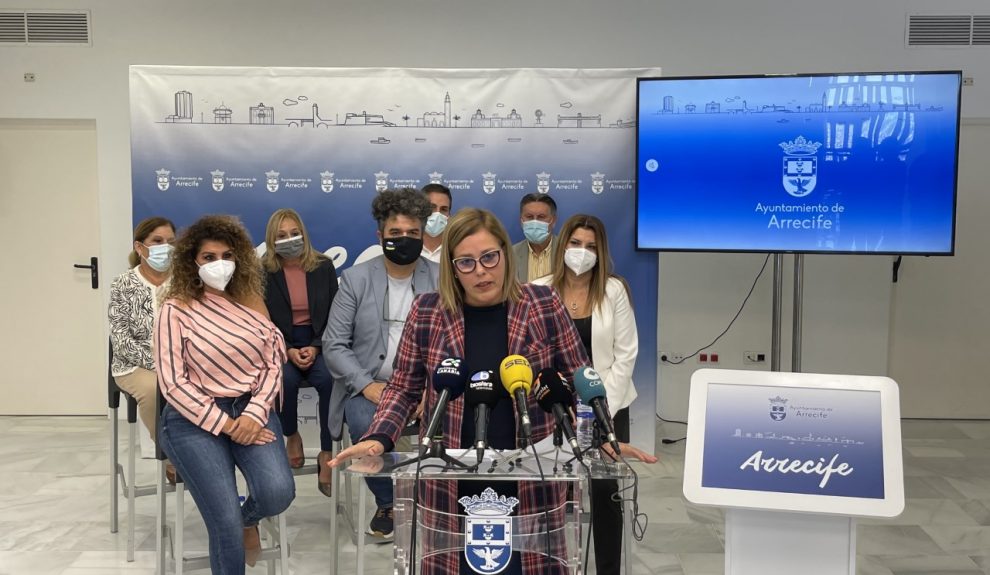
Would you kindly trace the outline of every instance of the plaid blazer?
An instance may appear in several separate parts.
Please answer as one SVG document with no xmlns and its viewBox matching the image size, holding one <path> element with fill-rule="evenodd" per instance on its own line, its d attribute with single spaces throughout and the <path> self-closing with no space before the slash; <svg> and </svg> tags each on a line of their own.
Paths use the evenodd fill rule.
<svg viewBox="0 0 990 575">
<path fill-rule="evenodd" d="M 438 395 L 432 388 L 431 378 L 439 363 L 449 357 L 464 357 L 464 317 L 460 311 L 452 313 L 442 307 L 438 292 L 419 295 L 411 307 L 397 351 L 394 370 L 367 435 L 383 434 L 395 441 L 425 392 L 426 398 L 425 414 L 433 412 Z M 522 295 L 518 302 L 508 304 L 508 352 L 526 357 L 535 373 L 546 367 L 553 367 L 569 379 L 577 368 L 590 364 L 579 335 L 555 291 L 547 286 L 521 285 Z M 457 481 L 431 481 L 421 490 L 422 522 L 440 531 L 461 531 L 451 515 L 464 513 L 456 501 Z M 542 513 L 547 497 L 556 509 L 566 496 L 565 484 L 552 482 L 550 487 L 535 482 L 520 482 L 518 515 Z M 448 403 L 445 416 L 443 444 L 448 448 L 460 448 L 460 434 L 464 413 L 464 402 L 462 397 Z M 457 573 L 462 549 L 430 555 L 428 548 L 422 560 L 422 574 Z M 554 425 L 553 418 L 541 410 L 534 400 L 529 405 L 534 443 L 550 435 Z M 564 573 L 565 569 L 554 561 L 548 563 L 542 555 L 527 553 L 522 556 L 523 572 L 527 574 Z M 551 513 L 551 529 L 559 528 L 564 520 L 563 512 Z M 421 419 L 420 435 L 426 434 L 426 417 Z M 554 555 L 560 556 L 561 549 L 553 549 Z"/>
</svg>

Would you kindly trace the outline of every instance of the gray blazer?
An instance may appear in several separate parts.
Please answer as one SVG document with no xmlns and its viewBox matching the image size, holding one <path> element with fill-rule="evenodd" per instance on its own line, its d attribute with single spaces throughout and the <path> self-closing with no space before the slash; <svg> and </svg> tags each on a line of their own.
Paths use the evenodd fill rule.
<svg viewBox="0 0 990 575">
<path fill-rule="evenodd" d="M 387 280 L 384 255 L 351 267 L 342 273 L 339 288 L 331 306 L 326 327 L 322 337 L 323 356 L 334 381 L 332 390 L 328 425 L 332 438 L 338 440 L 342 434 L 344 401 L 359 394 L 373 379 L 380 369 L 385 358 L 389 327 L 384 318 L 385 295 Z M 420 256 L 413 274 L 413 289 L 417 295 L 437 291 L 439 265 Z"/>
<path fill-rule="evenodd" d="M 512 246 L 513 256 L 515 259 L 517 280 L 521 283 L 526 283 L 535 279 L 528 277 L 528 257 L 529 253 L 528 240 L 525 239 Z M 549 246 L 551 262 L 553 261 L 559 243 L 559 239 L 557 235 L 553 235 Z"/>
</svg>

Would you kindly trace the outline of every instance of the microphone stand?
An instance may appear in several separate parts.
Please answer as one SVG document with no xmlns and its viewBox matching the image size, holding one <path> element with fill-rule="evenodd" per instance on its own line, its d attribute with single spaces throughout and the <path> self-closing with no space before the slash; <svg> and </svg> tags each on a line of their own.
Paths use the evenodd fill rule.
<svg viewBox="0 0 990 575">
<path fill-rule="evenodd" d="M 397 464 L 392 468 L 397 469 L 404 466 L 434 458 L 442 460 L 446 463 L 448 468 L 455 467 L 463 469 L 470 472 L 478 470 L 478 463 L 472 466 L 464 463 L 448 454 L 442 441 L 436 440 L 431 442 L 428 452 L 421 451 L 419 455 Z"/>
</svg>

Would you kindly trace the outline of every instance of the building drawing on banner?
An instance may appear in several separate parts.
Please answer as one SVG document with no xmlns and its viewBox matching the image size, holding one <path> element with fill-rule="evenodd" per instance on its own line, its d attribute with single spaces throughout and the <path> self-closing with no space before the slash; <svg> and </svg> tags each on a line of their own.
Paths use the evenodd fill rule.
<svg viewBox="0 0 990 575">
<path fill-rule="evenodd" d="M 443 112 L 438 112 L 434 111 L 426 112 L 419 118 L 417 118 L 417 127 L 453 127 L 452 118 L 451 100 L 449 92 L 446 92 L 444 100 L 444 108 Z"/>
<path fill-rule="evenodd" d="M 457 124 L 463 118 L 453 110 L 451 93 L 448 89 L 444 94 L 442 111 L 436 110 L 422 112 L 417 116 L 415 112 L 398 113 L 405 127 L 426 128 L 521 128 L 526 127 L 549 128 L 633 128 L 637 125 L 635 119 L 618 119 L 603 127 L 602 114 L 590 115 L 579 112 L 575 114 L 558 114 L 556 126 L 545 124 L 542 119 L 548 115 L 541 109 L 532 110 L 532 125 L 524 126 L 523 117 L 516 108 L 510 108 L 508 113 L 498 110 L 488 114 L 478 107 L 472 115 L 464 114 L 467 121 L 463 127 Z M 313 127 L 360 126 L 397 127 L 384 113 L 369 113 L 366 109 L 359 112 L 346 112 L 342 122 L 336 112 L 332 118 L 321 117 L 319 104 L 311 103 L 309 115 L 297 114 L 276 123 L 275 107 L 260 102 L 256 105 L 249 105 L 248 123 L 252 125 L 284 125 L 290 127 Z M 187 90 L 174 91 L 174 111 L 163 119 L 165 123 L 203 123 L 211 121 L 202 117 L 194 122 L 193 93 Z M 212 111 L 212 124 L 235 124 L 232 109 L 222 101 Z M 673 114 L 679 113 L 673 96 L 665 96 L 662 101 L 664 107 L 656 113 Z M 296 106 L 310 100 L 306 95 L 283 100 L 283 106 Z M 721 113 L 721 107 L 716 101 L 705 105 L 706 113 Z M 379 137 L 368 141 L 373 144 L 387 144 L 392 142 L 387 138 Z M 566 110 L 575 106 L 571 101 L 564 101 L 558 105 Z M 569 138 L 560 141 L 564 144 L 577 144 L 577 139 Z M 696 106 L 689 104 L 683 107 L 685 112 L 694 112 Z M 516 137 L 506 140 L 511 143 L 519 143 L 523 138 Z M 509 108 L 505 104 L 498 102 L 494 108 Z M 415 138 L 416 143 L 426 142 L 426 138 Z M 471 144 L 475 148 L 484 148 L 484 144 Z M 210 105 L 209 100 L 202 100 L 206 107 Z M 394 108 L 401 108 L 402 104 L 395 104 Z M 747 110 L 743 101 L 743 112 Z M 410 127 L 410 120 L 416 123 Z M 387 112 L 395 112 L 390 107 Z"/>
<path fill-rule="evenodd" d="M 497 112 L 490 116 L 487 116 L 479 109 L 471 116 L 470 121 L 471 128 L 520 128 L 523 126 L 522 121 L 522 117 L 513 107 L 507 116 L 502 117 Z"/>
<path fill-rule="evenodd" d="M 590 116 L 586 116 L 579 112 L 575 115 L 557 115 L 557 127 L 562 128 L 574 128 L 601 127 L 601 115 Z"/>
<path fill-rule="evenodd" d="M 184 91 L 179 91 L 174 94 L 174 114 L 167 116 L 165 121 L 169 123 L 192 123 L 193 113 L 193 101 L 191 92 Z"/>
<path fill-rule="evenodd" d="M 311 113 L 310 117 L 290 118 L 285 119 L 289 127 L 304 127 L 308 125 L 311 127 L 329 127 L 332 122 L 320 117 L 318 104 L 314 103 L 311 107 Z"/>
<path fill-rule="evenodd" d="M 230 124 L 232 117 L 232 110 L 223 104 L 213 110 L 214 118 L 214 124 Z"/>
<path fill-rule="evenodd" d="M 249 116 L 250 120 L 250 124 L 265 125 L 273 125 L 275 117 L 273 106 L 265 106 L 263 102 L 255 106 L 251 106 Z"/>
<path fill-rule="evenodd" d="M 382 114 L 369 114 L 363 110 L 360 114 L 348 112 L 345 116 L 344 126 L 365 126 L 369 125 L 376 126 L 394 127 L 396 125 L 385 120 Z"/>
</svg>

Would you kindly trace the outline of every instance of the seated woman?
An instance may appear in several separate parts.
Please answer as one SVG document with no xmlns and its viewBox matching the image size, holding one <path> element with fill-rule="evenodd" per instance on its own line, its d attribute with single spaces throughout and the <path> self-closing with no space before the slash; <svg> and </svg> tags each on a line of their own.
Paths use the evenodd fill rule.
<svg viewBox="0 0 990 575">
<path fill-rule="evenodd" d="M 188 487 L 206 524 L 209 536 L 210 560 L 213 573 L 243 574 L 245 561 L 252 566 L 261 547 L 257 525 L 262 518 L 282 513 L 295 496 L 294 480 L 288 463 L 280 425 L 271 408 L 281 389 L 286 344 L 279 330 L 270 322 L 262 295 L 262 268 L 246 231 L 236 219 L 225 216 L 205 216 L 188 228 L 176 242 L 172 265 L 172 277 L 155 331 L 155 349 L 160 388 L 167 402 L 160 417 L 160 443 Z M 249 496 L 240 505 L 233 467 L 239 468 L 248 485 Z"/>
<path fill-rule="evenodd" d="M 617 438 L 621 442 L 629 442 L 630 424 L 628 407 L 637 396 L 632 377 L 638 351 L 638 334 L 628 287 L 624 279 L 613 273 L 607 237 L 603 222 L 595 216 L 579 214 L 571 217 L 562 226 L 560 235 L 561 247 L 554 255 L 553 274 L 533 281 L 539 285 L 550 285 L 557 291 L 576 327 L 593 366 L 603 380 Z M 620 571 L 622 542 L 622 504 L 612 498 L 618 487 L 615 480 L 595 480 L 590 494 L 594 498 L 595 520 L 593 527 L 597 573 L 617 575 Z"/>
<path fill-rule="evenodd" d="M 305 380 L 318 393 L 318 418 L 320 430 L 320 441 L 318 489 L 327 496 L 331 495 L 330 470 L 326 463 L 331 458 L 332 444 L 328 421 L 331 392 L 333 381 L 322 355 L 322 335 L 327 323 L 330 307 L 338 288 L 335 268 L 331 260 L 313 248 L 307 231 L 298 213 L 291 209 L 278 209 L 269 219 L 266 232 L 266 252 L 262 260 L 266 273 L 265 302 L 273 323 L 278 327 L 286 341 L 288 361 L 283 368 L 283 397 L 278 414 L 285 438 L 290 467 L 299 468 L 304 464 L 303 442 L 298 430 L 297 410 L 299 385 Z"/>
<path fill-rule="evenodd" d="M 152 351 L 153 324 L 159 308 L 159 301 L 155 294 L 168 281 L 172 244 L 175 239 L 175 225 L 165 217 L 150 217 L 139 223 L 133 232 L 133 250 L 129 257 L 130 269 L 114 279 L 111 285 L 108 312 L 112 353 L 111 372 L 118 387 L 136 399 L 141 421 L 148 429 L 153 440 L 157 438 L 156 427 L 156 400 L 157 378 Z M 174 482 L 174 469 L 167 464 L 169 480 Z"/>
</svg>

